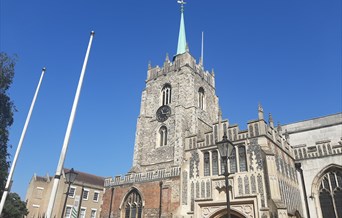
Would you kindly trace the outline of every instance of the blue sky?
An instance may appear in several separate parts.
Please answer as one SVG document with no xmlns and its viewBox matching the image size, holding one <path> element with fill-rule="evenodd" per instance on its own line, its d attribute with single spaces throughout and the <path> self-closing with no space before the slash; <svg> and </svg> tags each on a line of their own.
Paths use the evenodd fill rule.
<svg viewBox="0 0 342 218">
<path fill-rule="evenodd" d="M 176 53 L 180 14 L 176 0 L 124 1 L 29 1 L 5 0 L 0 2 L 0 51 L 19 55 L 14 82 L 10 90 L 10 95 L 19 111 L 15 113 L 15 122 L 10 131 L 10 142 L 14 147 L 8 150 L 14 155 L 20 136 L 43 66 L 47 68 L 14 175 L 12 191 L 17 192 L 24 198 L 30 180 L 34 173 L 54 175 L 59 157 L 91 29 L 96 32 L 65 162 L 66 167 L 107 177 L 125 173 L 131 168 L 136 123 L 139 112 L 141 92 L 144 88 L 148 61 L 155 65 L 162 65 L 167 52 L 171 57 Z M 257 119 L 257 106 L 260 101 L 266 114 L 271 112 L 275 121 L 284 124 L 332 114 L 342 111 L 341 44 L 341 12 L 342 4 L 340 0 L 228 0 L 220 1 L 188 0 L 185 9 L 185 26 L 191 54 L 198 60 L 200 55 L 201 31 L 205 32 L 204 49 L 204 65 L 207 70 L 214 68 L 216 77 L 216 89 L 224 117 L 245 129 L 247 121 Z"/>
</svg>

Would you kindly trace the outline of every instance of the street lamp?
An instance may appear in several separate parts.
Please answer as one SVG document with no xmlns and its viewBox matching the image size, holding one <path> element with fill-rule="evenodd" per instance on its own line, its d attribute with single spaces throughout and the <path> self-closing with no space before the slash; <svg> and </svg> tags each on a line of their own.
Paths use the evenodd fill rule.
<svg viewBox="0 0 342 218">
<path fill-rule="evenodd" d="M 227 205 L 227 214 L 228 218 L 231 218 L 230 209 L 229 189 L 228 178 L 230 174 L 228 171 L 228 169 L 227 162 L 229 157 L 230 157 L 234 147 L 234 145 L 231 141 L 227 139 L 227 136 L 225 132 L 222 141 L 216 143 L 221 157 L 221 160 L 223 160 L 224 167 L 224 171 L 223 175 L 225 176 L 226 197 Z"/>
<path fill-rule="evenodd" d="M 64 203 L 63 210 L 61 216 L 61 218 L 65 217 L 64 216 L 65 209 L 66 207 L 67 199 L 68 197 L 71 184 L 74 183 L 75 180 L 78 174 L 78 173 L 75 172 L 73 168 L 71 168 L 71 170 L 65 173 L 65 181 L 66 179 L 65 183 L 68 184 L 67 192 L 64 194 L 66 194 Z"/>
</svg>

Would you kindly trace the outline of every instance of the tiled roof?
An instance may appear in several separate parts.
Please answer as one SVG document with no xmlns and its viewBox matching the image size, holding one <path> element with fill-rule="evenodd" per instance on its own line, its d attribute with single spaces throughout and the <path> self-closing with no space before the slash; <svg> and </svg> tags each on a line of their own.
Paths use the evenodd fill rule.
<svg viewBox="0 0 342 218">
<path fill-rule="evenodd" d="M 99 186 L 103 187 L 104 185 L 104 179 L 106 178 L 90 174 L 83 172 L 77 171 L 75 170 L 76 174 L 77 172 L 78 174 L 76 178 L 76 182 L 81 183 L 93 185 Z M 63 168 L 65 173 L 70 171 L 70 169 Z"/>
</svg>

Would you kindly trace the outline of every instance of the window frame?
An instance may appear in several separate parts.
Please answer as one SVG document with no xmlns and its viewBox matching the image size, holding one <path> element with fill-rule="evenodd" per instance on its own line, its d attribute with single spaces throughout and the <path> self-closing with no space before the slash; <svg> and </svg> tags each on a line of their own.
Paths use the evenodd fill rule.
<svg viewBox="0 0 342 218">
<path fill-rule="evenodd" d="M 68 191 L 68 197 L 73 198 L 75 198 L 76 190 L 77 187 L 75 186 L 70 186 L 69 190 Z M 73 193 L 72 197 L 70 194 L 70 190 L 74 189 L 72 190 L 74 190 Z"/>
<path fill-rule="evenodd" d="M 98 202 L 100 197 L 100 192 L 98 191 L 94 191 L 93 197 L 93 201 L 96 202 Z M 97 194 L 97 198 L 95 201 L 94 197 L 95 199 L 95 194 Z"/>
<path fill-rule="evenodd" d="M 97 209 L 93 208 L 91 208 L 90 218 L 97 218 L 96 217 L 97 213 Z M 92 217 L 92 213 L 95 212 L 94 216 Z"/>
<path fill-rule="evenodd" d="M 85 189 L 83 190 L 82 199 L 84 200 L 88 200 L 89 198 L 90 190 L 89 189 Z M 84 195 L 86 192 L 87 194 L 86 198 L 84 198 Z"/>
</svg>

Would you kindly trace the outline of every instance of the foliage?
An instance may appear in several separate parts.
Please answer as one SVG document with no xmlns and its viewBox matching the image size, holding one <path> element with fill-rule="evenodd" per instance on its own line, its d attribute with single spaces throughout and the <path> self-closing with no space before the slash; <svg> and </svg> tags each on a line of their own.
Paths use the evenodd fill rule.
<svg viewBox="0 0 342 218">
<path fill-rule="evenodd" d="M 16 193 L 9 193 L 6 200 L 1 218 L 21 218 L 28 214 L 28 210 L 27 210 L 25 202 L 21 201 L 20 196 Z"/>
<path fill-rule="evenodd" d="M 8 95 L 7 91 L 12 83 L 14 75 L 14 69 L 16 61 L 16 57 L 9 57 L 6 53 L 0 52 L 0 195 L 2 196 L 5 186 L 8 173 L 9 163 L 7 159 L 9 155 L 7 150 L 8 144 L 9 132 L 9 128 L 13 123 L 13 115 L 15 108 L 13 103 Z"/>
</svg>

